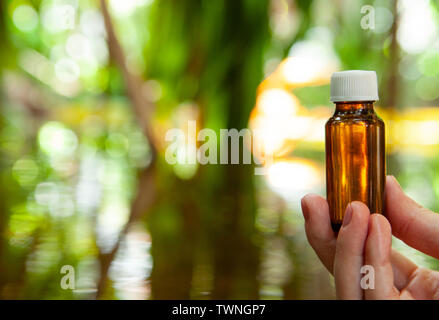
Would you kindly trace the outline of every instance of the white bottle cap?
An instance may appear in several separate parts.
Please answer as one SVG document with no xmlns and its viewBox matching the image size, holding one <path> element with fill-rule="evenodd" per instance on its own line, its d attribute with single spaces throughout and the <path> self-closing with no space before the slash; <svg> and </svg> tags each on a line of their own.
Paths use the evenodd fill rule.
<svg viewBox="0 0 439 320">
<path fill-rule="evenodd" d="M 330 99 L 332 102 L 347 101 L 376 101 L 379 99 L 378 95 L 377 76 L 375 71 L 352 70 L 348 71 L 336 72 L 331 75 L 330 92 Z"/>
</svg>

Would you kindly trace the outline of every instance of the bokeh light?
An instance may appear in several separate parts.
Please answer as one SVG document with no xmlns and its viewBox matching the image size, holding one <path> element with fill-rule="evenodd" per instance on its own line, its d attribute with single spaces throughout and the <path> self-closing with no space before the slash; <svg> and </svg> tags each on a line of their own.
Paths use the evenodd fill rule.
<svg viewBox="0 0 439 320">
<path fill-rule="evenodd" d="M 43 151 L 44 151 L 50 156 L 63 156 L 67 157 L 73 155 L 73 154 L 77 147 L 78 143 L 77 137 L 73 131 L 67 128 L 63 124 L 56 122 L 48 122 L 40 129 L 38 137 L 39 143 Z"/>
<path fill-rule="evenodd" d="M 424 206 L 439 212 L 439 62 L 438 31 L 439 7 L 432 0 L 398 0 L 396 8 L 387 0 L 363 1 L 290 0 L 248 1 L 237 2 L 124 0 L 94 1 L 84 0 L 7 0 L 2 3 L 1 31 L 0 90 L 2 101 L 0 116 L 1 233 L 4 239 L 0 247 L 0 299 L 212 299 L 334 299 L 334 283 L 306 241 L 299 199 L 310 192 L 325 196 L 325 123 L 335 110 L 328 98 L 331 72 L 347 69 L 377 70 L 380 99 L 375 108 L 386 124 L 387 173 L 395 175 L 408 195 Z M 203 142 L 196 139 L 203 128 L 214 135 L 227 128 L 247 131 L 242 147 L 252 150 L 256 164 L 206 165 L 194 161 Z M 438 262 L 394 239 L 393 246 L 422 266 L 438 269 Z M 185 137 L 174 145 L 175 164 L 166 162 L 166 133 L 177 128 Z M 64 290 L 59 287 L 61 265 L 75 267 L 76 289 Z M 375 29 L 362 30 L 362 5 L 374 7 Z M 217 138 L 218 158 L 222 147 Z"/>
<path fill-rule="evenodd" d="M 408 0 L 399 0 L 399 9 L 401 13 L 400 20 L 400 27 L 398 31 L 397 38 L 400 45 L 407 53 L 419 53 L 425 50 L 437 37 L 437 25 L 430 9 L 430 0 L 422 0 L 415 2 Z"/>
<path fill-rule="evenodd" d="M 26 4 L 18 6 L 14 11 L 13 14 L 13 21 L 16 27 L 20 30 L 24 32 L 29 32 L 35 30 L 38 25 L 39 19 L 38 13 L 36 11 L 32 6 Z"/>
<path fill-rule="evenodd" d="M 32 186 L 36 180 L 38 176 L 39 172 L 39 167 L 35 160 L 30 157 L 25 157 L 17 160 L 14 164 L 12 168 L 12 172 L 14 177 L 21 186 L 24 187 Z"/>
<path fill-rule="evenodd" d="M 57 3 L 44 5 L 41 9 L 41 13 L 42 25 L 48 32 L 56 34 L 64 31 L 74 29 L 76 22 L 76 9 L 73 5 L 66 3 Z"/>
</svg>

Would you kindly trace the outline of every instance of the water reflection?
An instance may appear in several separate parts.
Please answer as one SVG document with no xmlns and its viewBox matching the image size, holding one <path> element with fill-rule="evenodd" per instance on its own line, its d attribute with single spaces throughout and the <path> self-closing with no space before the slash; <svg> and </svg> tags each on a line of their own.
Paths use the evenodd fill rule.
<svg viewBox="0 0 439 320">
<path fill-rule="evenodd" d="M 249 1 L 211 2 L 208 7 L 201 1 L 110 1 L 110 15 L 94 1 L 10 1 L 0 4 L 1 79 L 0 150 L 0 299 L 309 299 L 334 299 L 333 281 L 306 241 L 299 200 L 306 192 L 324 193 L 324 124 L 332 112 L 327 103 L 329 75 L 339 67 L 360 66 L 375 69 L 392 83 L 398 70 L 407 82 L 393 93 L 408 103 L 407 109 L 379 110 L 388 125 L 389 172 L 396 175 L 411 197 L 439 212 L 439 165 L 437 161 L 439 142 L 439 113 L 434 103 L 438 95 L 436 48 L 429 44 L 437 32 L 433 22 L 436 9 L 425 0 L 418 11 L 407 1 L 400 1 L 403 8 L 400 33 L 390 34 L 396 11 L 376 6 L 377 27 L 372 33 L 353 27 L 360 12 L 360 2 L 346 7 L 343 1 L 334 7 L 323 1 L 269 1 Z M 263 151 L 274 151 L 275 159 L 266 176 L 255 176 L 251 165 L 169 165 L 164 159 L 166 129 L 185 128 L 192 119 L 202 128 L 240 128 L 260 129 Z M 438 262 L 412 250 L 395 239 L 395 246 L 424 267 L 439 268 Z M 74 267 L 74 288 L 62 289 L 63 266 Z M 182 143 L 178 149 L 181 158 L 187 158 L 196 143 Z M 421 18 L 429 29 L 421 37 L 411 25 Z M 397 41 L 406 52 L 388 52 L 387 46 Z M 264 63 L 268 74 L 257 90 Z M 423 101 L 434 107 L 415 107 Z"/>
</svg>

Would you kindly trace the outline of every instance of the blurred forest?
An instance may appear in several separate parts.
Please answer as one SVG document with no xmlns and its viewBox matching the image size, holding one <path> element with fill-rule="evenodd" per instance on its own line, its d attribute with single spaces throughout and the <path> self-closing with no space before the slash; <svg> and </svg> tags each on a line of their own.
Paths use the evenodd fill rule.
<svg viewBox="0 0 439 320">
<path fill-rule="evenodd" d="M 329 101 L 329 77 L 333 71 L 351 69 L 377 70 L 379 82 L 378 112 L 387 123 L 387 172 L 396 176 L 407 193 L 423 205 L 439 212 L 439 2 L 401 0 L 351 1 L 299 0 L 233 1 L 181 0 L 2 0 L 0 6 L 0 299 L 334 299 L 333 281 L 306 242 L 300 208 L 300 197 L 309 192 L 325 194 L 324 155 L 324 124 L 334 110 Z M 171 165 L 165 161 L 166 132 L 174 127 L 186 131 L 192 119 L 200 129 L 257 129 L 264 133 L 259 142 L 276 156 L 265 175 L 255 175 L 253 164 L 204 165 L 181 162 Z M 419 264 L 439 270 L 439 262 L 411 249 L 395 238 L 393 245 Z M 64 265 L 72 265 L 75 271 L 74 290 L 60 287 Z M 375 23 L 369 29 L 361 26 L 369 11 L 363 6 L 373 6 Z M 186 141 L 176 151 L 184 157 L 191 146 Z"/>
</svg>

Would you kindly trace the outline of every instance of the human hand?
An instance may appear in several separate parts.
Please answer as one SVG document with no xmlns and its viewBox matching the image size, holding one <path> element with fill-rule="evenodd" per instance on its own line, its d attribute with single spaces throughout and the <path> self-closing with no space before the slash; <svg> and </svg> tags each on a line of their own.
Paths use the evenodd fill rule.
<svg viewBox="0 0 439 320">
<path fill-rule="evenodd" d="M 365 204 L 355 201 L 348 206 L 342 226 L 337 237 L 331 227 L 328 204 L 325 199 L 317 195 L 310 194 L 302 198 L 302 209 L 305 220 L 305 229 L 308 240 L 322 262 L 335 278 L 336 294 L 338 299 L 439 299 L 439 272 L 419 267 L 401 254 L 391 248 L 391 238 L 392 234 L 410 246 L 431 256 L 439 259 L 439 215 L 424 208 L 405 195 L 394 176 L 387 176 L 385 197 L 386 205 L 386 217 L 380 214 L 370 214 L 369 210 Z M 374 289 L 363 290 L 359 284 L 363 275 L 360 270 L 363 265 L 373 266 L 375 282 Z"/>
</svg>

